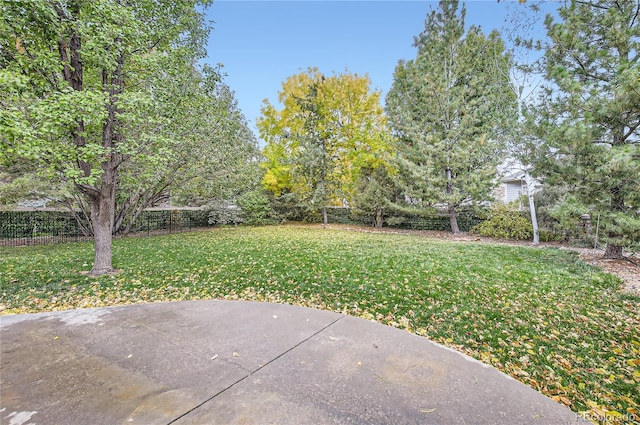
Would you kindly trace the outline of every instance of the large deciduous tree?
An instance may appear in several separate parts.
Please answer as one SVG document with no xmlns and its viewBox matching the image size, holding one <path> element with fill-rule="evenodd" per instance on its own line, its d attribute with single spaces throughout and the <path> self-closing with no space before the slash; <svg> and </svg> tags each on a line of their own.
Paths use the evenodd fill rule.
<svg viewBox="0 0 640 425">
<path fill-rule="evenodd" d="M 250 188 L 260 180 L 258 163 L 259 151 L 255 137 L 248 127 L 229 87 L 220 80 L 220 75 L 216 70 L 206 67 L 202 74 L 198 73 L 184 77 L 178 92 L 172 92 L 168 98 L 153 105 L 168 117 L 180 117 L 180 120 L 167 120 L 163 125 L 156 128 L 156 132 L 169 135 L 174 141 L 174 149 L 165 151 L 161 161 L 149 161 L 147 157 L 139 157 L 123 164 L 120 170 L 116 209 L 115 232 L 126 233 L 143 210 L 169 199 L 173 204 L 200 206 L 214 199 L 232 199 Z"/>
<path fill-rule="evenodd" d="M 199 111 L 194 111 L 198 124 L 191 129 L 197 133 L 193 144 L 188 145 L 188 152 L 181 152 L 182 161 L 180 161 L 181 173 L 174 181 L 171 197 L 181 204 L 200 206 L 209 202 L 213 199 L 233 200 L 245 192 L 253 190 L 259 185 L 263 174 L 259 164 L 261 157 L 257 139 L 248 125 L 244 116 L 239 108 L 233 92 L 226 84 L 214 82 L 207 89 L 211 96 Z"/>
<path fill-rule="evenodd" d="M 265 159 L 263 165 L 265 169 L 264 187 L 278 196 L 292 192 L 307 203 L 318 206 L 323 212 L 323 221 L 327 222 L 326 205 L 344 198 L 348 200 L 352 197 L 360 171 L 364 168 L 374 168 L 386 164 L 390 141 L 390 135 L 379 99 L 380 93 L 370 91 L 368 78 L 349 73 L 338 74 L 326 77 L 316 69 L 309 69 L 305 72 L 289 77 L 283 84 L 279 97 L 282 109 L 278 110 L 267 101 L 262 108 L 262 116 L 257 122 L 262 139 L 267 142 L 263 152 Z"/>
<path fill-rule="evenodd" d="M 114 228 L 116 191 L 121 167 L 129 161 L 145 161 L 150 164 L 159 163 L 178 141 L 168 131 L 171 122 L 183 118 L 171 115 L 168 107 L 159 112 L 157 102 L 188 102 L 188 98 L 181 98 L 179 87 L 183 77 L 193 72 L 195 62 L 204 55 L 203 47 L 208 33 L 201 8 L 211 0 L 10 0 L 2 2 L 0 28 L 0 89 L 2 96 L 0 130 L 3 153 L 32 159 L 55 178 L 63 176 L 72 182 L 90 205 L 92 230 L 95 242 L 95 257 L 91 274 L 98 275 L 112 272 L 112 235 Z"/>
<path fill-rule="evenodd" d="M 580 1 L 567 1 L 559 9 L 559 21 L 548 15 L 546 22 L 547 32 L 550 42 L 545 54 L 546 76 L 549 81 L 544 102 L 537 112 L 538 123 L 543 131 L 546 149 L 540 159 L 549 183 L 567 183 L 570 188 L 567 211 L 573 211 L 577 216 L 589 212 L 594 220 L 599 219 L 599 232 L 601 239 L 607 243 L 605 258 L 620 258 L 624 244 L 637 240 L 640 233 L 640 77 L 640 0 L 618 0 Z"/>
<path fill-rule="evenodd" d="M 387 96 L 387 111 L 391 125 L 399 141 L 397 149 L 401 179 L 407 194 L 424 205 L 443 207 L 449 212 L 452 233 L 458 233 L 457 212 L 460 207 L 489 199 L 495 185 L 496 166 L 501 158 L 500 135 L 507 123 L 515 117 L 515 96 L 509 89 L 509 59 L 504 51 L 504 46 L 497 31 L 485 37 L 480 28 L 472 27 L 465 31 L 465 7 L 459 9 L 458 1 L 441 1 L 437 10 L 433 10 L 427 17 L 424 31 L 416 38 L 414 44 L 418 50 L 416 59 L 400 62 L 396 68 L 392 87 Z"/>
</svg>

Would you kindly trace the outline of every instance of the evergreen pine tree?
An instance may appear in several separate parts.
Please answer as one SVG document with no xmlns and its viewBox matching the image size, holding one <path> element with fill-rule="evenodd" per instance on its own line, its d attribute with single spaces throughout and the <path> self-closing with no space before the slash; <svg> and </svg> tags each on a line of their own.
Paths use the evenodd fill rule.
<svg viewBox="0 0 640 425">
<path fill-rule="evenodd" d="M 459 9 L 458 1 L 440 1 L 438 9 L 429 14 L 425 23 L 425 29 L 414 41 L 418 50 L 416 59 L 400 62 L 396 68 L 393 85 L 387 97 L 387 110 L 391 125 L 399 140 L 398 153 L 400 175 L 406 193 L 413 198 L 421 200 L 424 206 L 437 206 L 445 208 L 449 213 L 452 233 L 458 233 L 457 212 L 461 207 L 489 199 L 496 182 L 496 167 L 501 158 L 502 150 L 500 141 L 501 129 L 516 116 L 515 96 L 509 89 L 509 59 L 504 50 L 504 45 L 497 31 L 485 36 L 479 27 L 471 27 L 465 32 L 464 20 L 466 8 Z"/>
</svg>

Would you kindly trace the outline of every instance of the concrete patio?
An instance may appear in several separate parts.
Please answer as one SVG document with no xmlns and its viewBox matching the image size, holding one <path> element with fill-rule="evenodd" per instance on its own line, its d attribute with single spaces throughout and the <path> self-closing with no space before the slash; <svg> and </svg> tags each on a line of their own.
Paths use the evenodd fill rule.
<svg viewBox="0 0 640 425">
<path fill-rule="evenodd" d="M 0 317 L 0 423 L 10 425 L 43 424 L 411 424 L 587 424 L 572 411 L 489 366 L 410 333 L 354 317 L 288 305 L 234 301 L 188 301 Z"/>
</svg>

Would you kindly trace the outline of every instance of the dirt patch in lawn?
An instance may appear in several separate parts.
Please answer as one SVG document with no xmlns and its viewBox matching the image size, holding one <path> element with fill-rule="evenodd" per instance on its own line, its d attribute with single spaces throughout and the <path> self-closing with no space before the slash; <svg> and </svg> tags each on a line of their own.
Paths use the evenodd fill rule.
<svg viewBox="0 0 640 425">
<path fill-rule="evenodd" d="M 637 254 L 634 256 L 629 255 L 623 259 L 603 259 L 604 251 L 600 250 L 573 248 L 567 248 L 577 250 L 581 259 L 590 264 L 597 266 L 618 277 L 625 282 L 625 290 L 640 293 L 640 259 Z"/>
</svg>

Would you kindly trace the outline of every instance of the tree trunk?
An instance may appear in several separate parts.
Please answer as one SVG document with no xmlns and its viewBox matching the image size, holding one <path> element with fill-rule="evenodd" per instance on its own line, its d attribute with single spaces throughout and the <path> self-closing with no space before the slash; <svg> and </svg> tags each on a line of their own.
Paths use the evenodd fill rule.
<svg viewBox="0 0 640 425">
<path fill-rule="evenodd" d="M 625 205 L 624 198 L 622 193 L 623 191 L 619 187 L 615 187 L 611 189 L 612 196 L 611 199 L 611 210 L 615 212 L 623 212 L 625 209 Z M 622 245 L 618 245 L 613 243 L 607 243 L 607 245 L 604 256 L 605 259 L 619 259 L 623 258 Z M 607 235 L 611 238 L 619 237 L 619 235 L 615 233 L 610 233 Z"/>
<path fill-rule="evenodd" d="M 376 215 L 374 221 L 375 228 L 382 228 L 383 222 L 383 217 L 381 208 L 376 210 Z"/>
<path fill-rule="evenodd" d="M 455 207 L 451 206 L 450 208 L 449 206 L 449 213 L 451 230 L 453 234 L 456 234 L 461 233 L 460 232 L 457 220 L 457 215 Z"/>
<path fill-rule="evenodd" d="M 108 168 L 103 175 L 101 189 L 98 194 L 91 198 L 91 218 L 94 235 L 94 241 L 95 251 L 93 267 L 90 274 L 93 276 L 99 276 L 105 274 L 112 273 L 114 270 L 112 266 L 112 239 L 114 222 L 115 204 L 115 170 Z"/>
<path fill-rule="evenodd" d="M 323 225 L 327 225 L 328 223 L 328 218 L 327 211 L 326 207 L 323 207 L 322 209 Z"/>
<path fill-rule="evenodd" d="M 461 233 L 460 232 L 457 221 L 457 215 L 456 211 L 455 206 L 450 205 L 449 207 L 450 225 L 452 233 L 455 234 Z M 447 182 L 446 191 L 449 195 L 453 194 L 453 190 L 452 173 L 451 168 L 447 165 L 446 170 Z"/>
<path fill-rule="evenodd" d="M 112 260 L 112 240 L 114 228 L 115 212 L 115 191 L 118 168 L 122 159 L 122 154 L 114 150 L 118 143 L 122 141 L 122 137 L 117 130 L 118 125 L 116 105 L 118 100 L 112 91 L 110 98 L 110 102 L 107 106 L 108 116 L 103 126 L 102 145 L 109 154 L 105 156 L 101 166 L 103 170 L 99 185 L 89 192 L 91 203 L 91 217 L 94 234 L 95 248 L 94 264 L 91 272 L 91 276 L 99 276 L 104 274 L 113 273 Z M 118 67 L 112 79 L 116 87 L 122 87 L 122 56 L 118 56 Z M 103 70 L 103 85 L 107 86 L 109 81 L 108 74 Z"/>
<path fill-rule="evenodd" d="M 525 170 L 525 182 L 527 186 L 528 202 L 529 200 L 530 217 L 532 222 L 533 230 L 533 245 L 537 245 L 540 243 L 539 234 L 539 229 L 536 212 L 535 205 L 533 189 L 534 189 L 534 185 L 533 178 Z"/>
<path fill-rule="evenodd" d="M 623 255 L 623 247 L 620 245 L 616 245 L 609 243 L 606 248 L 604 256 L 605 259 L 619 259 L 624 258 Z"/>
<path fill-rule="evenodd" d="M 124 140 L 118 129 L 119 125 L 117 114 L 118 95 L 123 85 L 123 71 L 124 57 L 122 53 L 117 58 L 117 67 L 111 74 L 106 70 L 102 71 L 102 87 L 109 90 L 109 101 L 106 106 L 108 114 L 102 129 L 102 145 L 106 153 L 101 165 L 103 172 L 99 185 L 88 192 L 91 202 L 91 217 L 94 234 L 95 248 L 94 264 L 91 273 L 93 277 L 115 272 L 112 265 L 112 244 L 115 216 L 115 192 L 118 168 L 122 160 L 122 154 L 117 151 L 117 146 Z M 121 40 L 117 37 L 114 44 L 118 45 Z"/>
<path fill-rule="evenodd" d="M 94 230 L 94 238 L 95 254 L 93 267 L 90 274 L 95 277 L 113 272 L 112 261 L 112 231 L 111 218 L 106 216 L 104 203 L 100 200 L 96 202 L 92 202 L 92 219 Z"/>
</svg>

